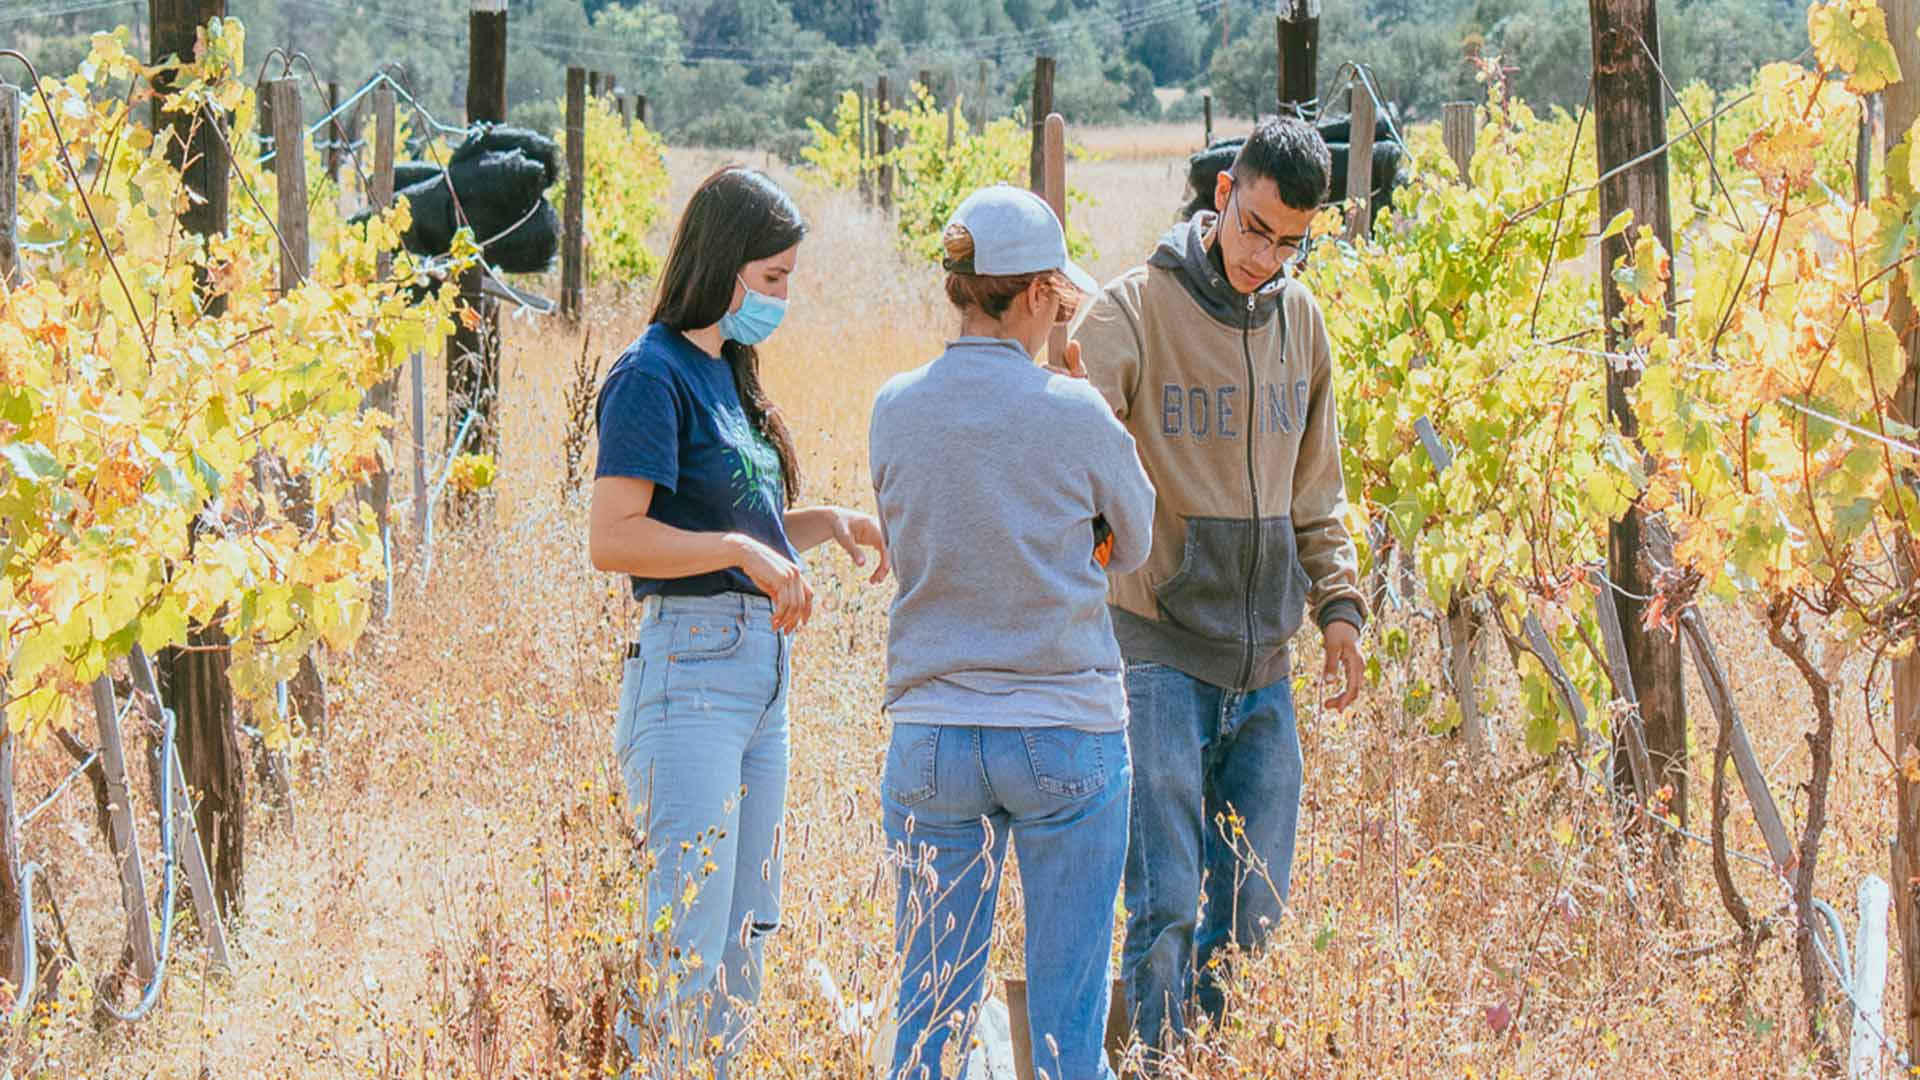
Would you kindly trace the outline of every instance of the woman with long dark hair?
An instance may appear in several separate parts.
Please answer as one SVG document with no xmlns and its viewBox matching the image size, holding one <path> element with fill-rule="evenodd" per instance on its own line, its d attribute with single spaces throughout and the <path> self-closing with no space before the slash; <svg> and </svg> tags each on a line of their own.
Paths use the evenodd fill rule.
<svg viewBox="0 0 1920 1080">
<path fill-rule="evenodd" d="M 598 400 L 599 453 L 591 504 L 590 551 L 596 569 L 627 574 L 642 608 L 639 630 L 627 650 L 613 743 L 648 860 L 644 921 L 654 935 L 655 985 L 621 1023 L 644 1075 L 682 1075 L 689 1061 L 713 1053 L 719 1078 L 743 1030 L 733 1005 L 758 997 L 763 939 L 779 925 L 781 871 L 778 840 L 790 761 L 787 707 L 791 635 L 808 622 L 814 601 L 799 554 L 832 539 L 865 566 L 864 546 L 876 551 L 875 583 L 888 573 L 887 550 L 874 517 L 832 506 L 793 509 L 800 479 L 790 427 L 760 385 L 758 346 L 780 323 L 806 224 L 789 196 L 760 172 L 731 166 L 708 177 L 690 199 L 673 240 L 650 327 L 611 368 Z"/>
</svg>

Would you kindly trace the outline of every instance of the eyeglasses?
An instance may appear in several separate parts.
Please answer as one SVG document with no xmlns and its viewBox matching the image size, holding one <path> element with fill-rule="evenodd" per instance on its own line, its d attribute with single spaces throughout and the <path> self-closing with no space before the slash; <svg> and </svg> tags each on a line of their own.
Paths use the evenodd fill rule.
<svg viewBox="0 0 1920 1080">
<path fill-rule="evenodd" d="M 1236 182 L 1230 190 L 1229 202 L 1233 207 L 1239 230 L 1248 240 L 1250 256 L 1260 258 L 1271 257 L 1280 264 L 1282 269 L 1290 271 L 1302 265 L 1313 248 L 1316 239 L 1310 231 L 1302 234 L 1276 237 L 1264 231 L 1250 227 L 1237 201 L 1238 186 Z"/>
</svg>

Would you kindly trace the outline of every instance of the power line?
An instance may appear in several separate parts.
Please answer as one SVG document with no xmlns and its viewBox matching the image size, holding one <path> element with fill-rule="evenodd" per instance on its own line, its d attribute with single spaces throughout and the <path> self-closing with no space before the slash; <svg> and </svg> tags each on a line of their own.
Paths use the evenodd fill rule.
<svg viewBox="0 0 1920 1080">
<path fill-rule="evenodd" d="M 29 10 L 0 14 L 0 24 L 57 18 L 94 11 L 140 4 L 144 0 L 68 0 L 68 2 Z"/>
</svg>

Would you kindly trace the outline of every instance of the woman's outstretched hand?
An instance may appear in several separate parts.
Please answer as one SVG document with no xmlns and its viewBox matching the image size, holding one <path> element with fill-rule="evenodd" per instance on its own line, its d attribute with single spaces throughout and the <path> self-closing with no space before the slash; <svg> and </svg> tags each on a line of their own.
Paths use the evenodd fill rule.
<svg viewBox="0 0 1920 1080">
<path fill-rule="evenodd" d="M 877 565 L 868 580 L 870 584 L 877 584 L 884 580 L 891 568 L 890 556 L 880 524 L 872 514 L 838 509 L 832 518 L 833 538 L 848 554 L 856 566 L 866 567 L 868 558 L 862 548 L 872 548 L 877 556 Z"/>
</svg>

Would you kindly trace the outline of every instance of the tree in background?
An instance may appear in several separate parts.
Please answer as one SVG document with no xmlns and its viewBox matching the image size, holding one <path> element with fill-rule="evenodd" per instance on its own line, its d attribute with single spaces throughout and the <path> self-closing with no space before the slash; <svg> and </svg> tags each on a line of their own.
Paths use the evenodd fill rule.
<svg viewBox="0 0 1920 1080">
<path fill-rule="evenodd" d="M 509 88 L 515 117 L 545 130 L 560 110 L 566 65 L 577 64 L 617 75 L 623 87 L 649 95 L 649 125 L 671 142 L 768 149 L 790 155 L 807 141 L 807 118 L 827 119 L 840 92 L 888 74 L 899 96 L 919 70 L 930 69 L 941 101 L 956 87 L 972 99 L 982 53 L 989 61 L 989 104 L 996 113 L 1029 99 L 1033 47 L 1018 36 L 1048 32 L 1047 49 L 1059 60 L 1056 104 L 1073 124 L 1161 117 L 1155 86 L 1211 90 L 1221 112 L 1246 117 L 1273 109 L 1276 60 L 1271 4 L 1246 1 L 1200 11 L 1196 0 L 1173 9 L 1170 17 L 1122 32 L 1113 21 L 1169 12 L 1166 0 L 513 0 Z M 1474 57 L 1500 55 L 1509 91 L 1541 107 L 1576 108 L 1585 97 L 1591 63 L 1586 0 L 1328 0 L 1321 20 L 1321 86 L 1326 89 L 1345 60 L 1368 63 L 1405 121 L 1432 119 L 1446 100 L 1479 100 Z M 466 0 L 228 0 L 262 53 L 274 46 L 308 55 L 320 77 L 351 88 L 385 65 L 441 120 L 463 119 Z M 1807 0 L 1669 0 L 1662 7 L 1663 54 L 1676 87 L 1698 79 L 1720 88 L 1746 84 L 1760 63 L 1793 57 L 1804 47 Z M 86 54 L 89 33 L 126 19 L 126 11 L 109 9 L 7 25 L 49 75 L 71 73 Z M 1063 24 L 1082 27 L 1061 39 L 1052 32 Z"/>
</svg>

